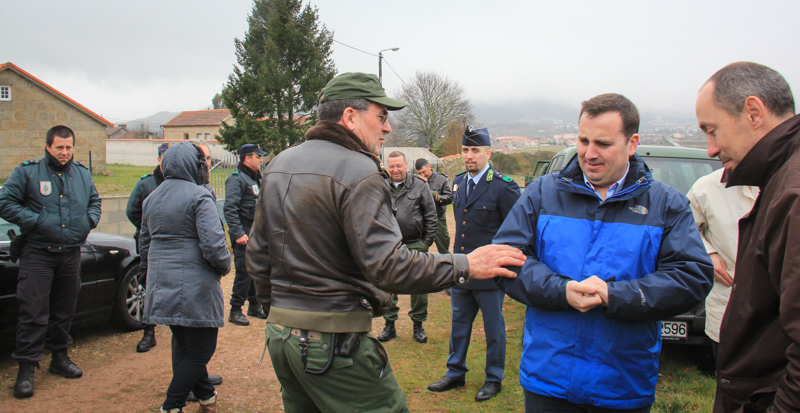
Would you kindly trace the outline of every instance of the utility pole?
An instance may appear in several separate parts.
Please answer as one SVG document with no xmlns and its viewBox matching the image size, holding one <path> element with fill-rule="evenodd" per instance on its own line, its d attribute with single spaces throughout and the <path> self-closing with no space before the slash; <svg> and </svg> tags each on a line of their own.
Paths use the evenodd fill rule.
<svg viewBox="0 0 800 413">
<path fill-rule="evenodd" d="M 396 47 L 395 48 L 391 48 L 385 49 L 380 51 L 378 55 L 379 59 L 379 83 L 383 84 L 382 83 L 382 61 L 383 57 L 382 52 L 385 51 L 397 51 L 400 49 Z"/>
</svg>

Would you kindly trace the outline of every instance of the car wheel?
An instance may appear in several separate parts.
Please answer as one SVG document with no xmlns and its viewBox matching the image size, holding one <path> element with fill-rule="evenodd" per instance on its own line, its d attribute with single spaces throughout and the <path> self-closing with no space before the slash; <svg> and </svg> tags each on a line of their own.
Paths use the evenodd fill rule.
<svg viewBox="0 0 800 413">
<path fill-rule="evenodd" d="M 144 301 L 146 292 L 145 288 L 139 281 L 139 276 L 142 271 L 140 267 L 135 264 L 127 273 L 118 287 L 115 299 L 115 306 L 114 310 L 116 323 L 125 329 L 135 330 L 143 328 L 142 322 Z"/>
</svg>

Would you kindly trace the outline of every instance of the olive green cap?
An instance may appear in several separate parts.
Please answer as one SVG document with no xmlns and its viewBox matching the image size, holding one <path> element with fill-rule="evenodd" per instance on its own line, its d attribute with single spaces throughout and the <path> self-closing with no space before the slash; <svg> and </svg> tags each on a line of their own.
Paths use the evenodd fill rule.
<svg viewBox="0 0 800 413">
<path fill-rule="evenodd" d="M 319 103 L 323 103 L 335 100 L 348 99 L 357 99 L 362 98 L 378 104 L 386 106 L 388 110 L 396 111 L 401 109 L 407 105 L 405 102 L 387 97 L 384 89 L 375 75 L 357 72 L 348 72 L 337 76 L 333 79 L 322 89 L 319 99 Z"/>
</svg>

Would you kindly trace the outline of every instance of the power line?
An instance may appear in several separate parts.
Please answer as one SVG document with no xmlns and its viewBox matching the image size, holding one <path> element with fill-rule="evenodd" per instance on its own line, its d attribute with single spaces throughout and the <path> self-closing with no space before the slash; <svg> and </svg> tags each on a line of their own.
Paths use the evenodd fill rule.
<svg viewBox="0 0 800 413">
<path fill-rule="evenodd" d="M 385 57 L 384 56 L 383 60 L 392 71 L 401 81 L 404 85 L 407 85 L 405 81 L 403 79 L 393 68 L 389 63 Z"/>
<path fill-rule="evenodd" d="M 365 51 L 349 45 L 334 39 L 332 41 L 339 44 L 352 49 L 371 56 L 376 57 L 380 57 L 376 54 L 371 53 Z M 301 24 L 296 21 L 291 17 L 282 14 L 273 8 L 267 5 L 266 7 L 275 13 L 284 18 L 293 20 L 296 25 L 303 27 L 307 29 L 311 30 L 311 28 Z M 407 83 L 403 79 L 391 66 L 387 61 L 386 63 L 398 78 L 405 84 Z M 386 61 L 386 57 L 383 57 L 383 60 Z"/>
</svg>

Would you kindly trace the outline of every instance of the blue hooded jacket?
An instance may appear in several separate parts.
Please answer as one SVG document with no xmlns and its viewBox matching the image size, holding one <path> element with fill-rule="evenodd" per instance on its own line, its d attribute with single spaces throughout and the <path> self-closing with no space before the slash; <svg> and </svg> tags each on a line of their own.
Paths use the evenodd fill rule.
<svg viewBox="0 0 800 413">
<path fill-rule="evenodd" d="M 511 211 L 492 242 L 521 248 L 528 258 L 516 279 L 498 279 L 497 283 L 510 297 L 528 305 L 520 369 L 520 384 L 530 392 L 610 409 L 640 408 L 653 403 L 661 344 L 661 320 L 688 311 L 704 299 L 712 287 L 713 267 L 702 243 L 686 197 L 676 189 L 654 180 L 645 163 L 638 155 L 634 155 L 622 189 L 604 201 L 586 185 L 577 159 L 573 159 L 561 173 L 544 176 L 531 183 Z M 570 280 L 581 281 L 593 275 L 607 281 L 609 293 L 608 306 L 600 306 L 582 314 L 568 305 L 565 284 Z"/>
</svg>

